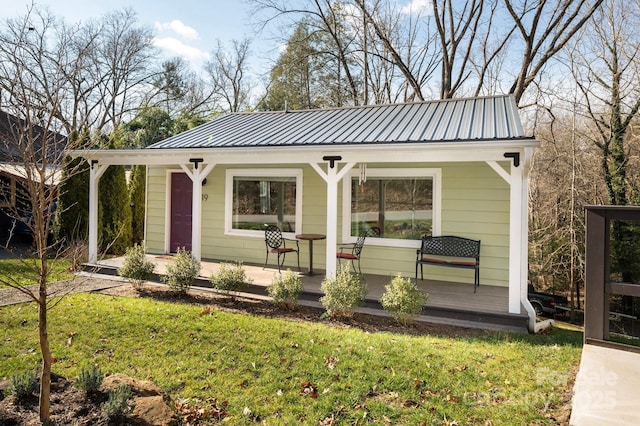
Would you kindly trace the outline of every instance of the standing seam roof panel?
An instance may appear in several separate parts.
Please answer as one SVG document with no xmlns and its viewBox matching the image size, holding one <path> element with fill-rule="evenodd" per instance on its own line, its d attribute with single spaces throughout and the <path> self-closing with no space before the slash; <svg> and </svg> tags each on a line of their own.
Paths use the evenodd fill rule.
<svg viewBox="0 0 640 426">
<path fill-rule="evenodd" d="M 376 142 L 379 140 L 380 133 L 388 126 L 390 121 L 396 117 L 391 112 L 398 109 L 399 105 L 393 105 L 383 109 L 381 109 L 376 113 L 374 113 L 372 117 L 378 125 L 369 126 L 367 121 L 361 123 L 358 129 L 358 132 L 353 135 L 354 139 L 360 139 L 361 141 Z"/>
<path fill-rule="evenodd" d="M 400 104 L 299 111 L 274 112 L 236 113 L 223 115 L 210 122 L 151 145 L 148 149 L 169 148 L 196 148 L 274 146 L 349 143 L 432 142 L 443 141 L 508 139 L 522 137 L 523 131 L 514 97 L 508 95 L 482 98 L 446 100 Z"/>
<path fill-rule="evenodd" d="M 391 141 L 402 140 L 398 137 L 402 132 L 401 128 L 406 128 L 407 124 L 412 122 L 413 119 L 418 112 L 420 112 L 420 108 L 406 108 L 403 104 L 400 118 L 396 120 L 393 125 L 381 130 L 377 137 L 381 140 L 393 140 Z"/>
</svg>

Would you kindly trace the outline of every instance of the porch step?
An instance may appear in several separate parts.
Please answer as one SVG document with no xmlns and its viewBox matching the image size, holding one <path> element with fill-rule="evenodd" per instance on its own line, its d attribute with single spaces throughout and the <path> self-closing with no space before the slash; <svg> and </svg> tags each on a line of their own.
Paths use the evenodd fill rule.
<svg viewBox="0 0 640 426">
<path fill-rule="evenodd" d="M 527 333 L 528 318 L 526 314 L 513 314 L 502 312 L 489 312 L 431 305 L 426 305 L 417 320 L 434 323 L 454 325 L 458 326 L 521 333 Z M 83 271 L 94 274 L 112 276 L 117 276 L 117 267 L 103 264 L 83 264 Z M 367 298 L 359 310 L 374 315 L 389 316 L 377 299 Z M 299 297 L 299 303 L 316 306 L 321 306 L 319 299 L 324 293 L 304 289 Z M 254 295 L 262 299 L 268 297 L 266 285 L 249 284 L 242 293 L 248 297 Z M 193 287 L 212 289 L 212 285 L 208 278 L 198 277 Z M 160 275 L 154 273 L 150 281 L 160 283 Z"/>
</svg>

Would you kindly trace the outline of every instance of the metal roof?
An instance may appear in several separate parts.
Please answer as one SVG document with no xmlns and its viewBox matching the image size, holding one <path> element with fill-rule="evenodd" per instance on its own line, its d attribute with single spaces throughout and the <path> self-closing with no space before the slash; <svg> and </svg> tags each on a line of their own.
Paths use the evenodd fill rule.
<svg viewBox="0 0 640 426">
<path fill-rule="evenodd" d="M 423 143 L 506 140 L 527 138 L 523 131 L 514 97 L 509 95 L 487 97 L 431 101 L 411 103 L 294 111 L 235 113 L 226 114 L 212 121 L 149 146 L 150 149 L 182 148 L 210 148 L 365 144 Z"/>
</svg>

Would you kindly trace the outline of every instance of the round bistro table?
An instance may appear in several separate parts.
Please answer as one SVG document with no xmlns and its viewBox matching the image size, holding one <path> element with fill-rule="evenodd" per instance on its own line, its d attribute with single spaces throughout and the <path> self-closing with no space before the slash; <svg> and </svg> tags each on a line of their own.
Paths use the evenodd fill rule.
<svg viewBox="0 0 640 426">
<path fill-rule="evenodd" d="M 313 268 L 313 242 L 317 240 L 322 240 L 326 239 L 326 235 L 323 234 L 305 233 L 295 235 L 295 239 L 307 241 L 309 242 L 309 266 L 308 275 L 314 275 Z"/>
</svg>

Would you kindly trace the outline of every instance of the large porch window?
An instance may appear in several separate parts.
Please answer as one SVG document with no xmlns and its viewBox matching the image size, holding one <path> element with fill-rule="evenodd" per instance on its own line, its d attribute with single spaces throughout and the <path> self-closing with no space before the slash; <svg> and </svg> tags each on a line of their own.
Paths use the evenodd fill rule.
<svg viewBox="0 0 640 426">
<path fill-rule="evenodd" d="M 229 169 L 226 174 L 225 229 L 225 233 L 233 235 L 247 235 L 264 237 L 265 225 L 277 225 L 285 233 L 300 233 L 302 208 L 302 169 Z"/>
<path fill-rule="evenodd" d="M 373 228 L 379 229 L 379 237 L 375 239 L 376 244 L 403 247 L 414 247 L 423 235 L 440 235 L 440 169 L 367 169 L 365 175 L 355 169 L 350 177 L 344 180 L 343 195 L 343 240 L 347 242 L 353 240 L 365 230 Z"/>
</svg>

